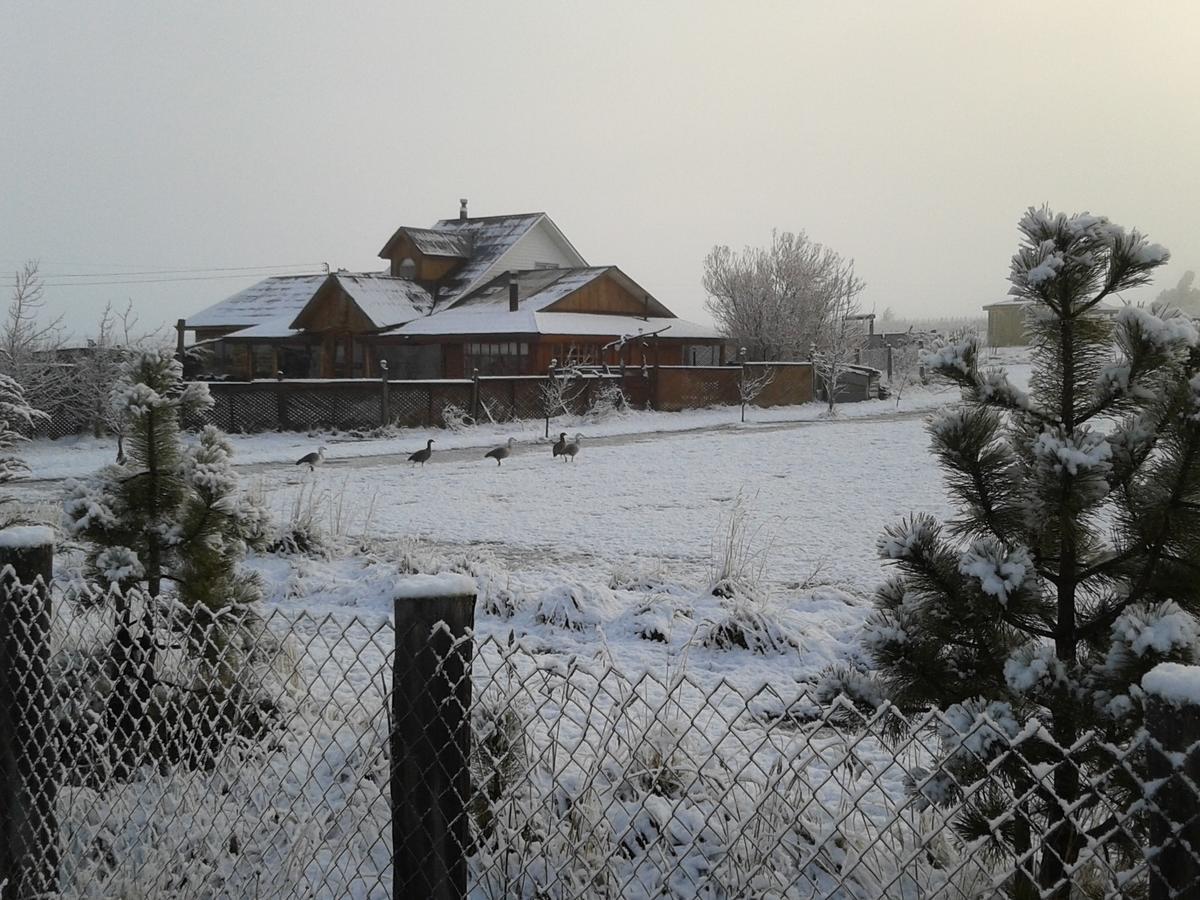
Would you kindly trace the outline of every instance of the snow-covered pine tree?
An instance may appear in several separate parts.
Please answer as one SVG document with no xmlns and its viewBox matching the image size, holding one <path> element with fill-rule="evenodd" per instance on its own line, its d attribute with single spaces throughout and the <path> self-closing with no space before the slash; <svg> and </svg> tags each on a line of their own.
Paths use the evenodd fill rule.
<svg viewBox="0 0 1200 900">
<path fill-rule="evenodd" d="M 113 393 L 114 414 L 120 431 L 125 435 L 126 464 L 105 466 L 90 480 L 69 484 L 65 506 L 66 529 L 89 543 L 88 566 L 97 583 L 112 587 L 123 632 L 131 628 L 129 592 L 143 592 L 153 606 L 167 593 L 188 620 L 196 646 L 215 661 L 222 656 L 227 627 L 235 626 L 260 594 L 257 579 L 237 568 L 248 547 L 264 541 L 267 518 L 264 509 L 239 490 L 229 443 L 213 426 L 205 428 L 194 447 L 186 449 L 182 436 L 182 418 L 210 406 L 211 400 L 204 384 L 183 384 L 181 364 L 166 350 L 139 354 L 131 360 Z M 228 667 L 221 664 L 218 681 L 228 681 Z"/>
<path fill-rule="evenodd" d="M 0 373 L 0 485 L 21 477 L 30 471 L 28 465 L 14 452 L 18 444 L 27 440 L 24 431 L 31 431 L 38 420 L 47 418 L 46 414 L 31 407 L 27 401 L 22 387 L 14 378 Z"/>
<path fill-rule="evenodd" d="M 1200 360 L 1196 328 L 1179 314 L 1125 306 L 1112 321 L 1094 312 L 1103 299 L 1143 283 L 1169 257 L 1165 249 L 1100 217 L 1029 209 L 1019 224 L 1023 239 L 1011 265 L 1011 294 L 1030 303 L 1028 318 L 1033 368 L 1028 394 L 1011 384 L 1003 371 L 982 368 L 974 339 L 926 353 L 925 365 L 962 386 L 963 403 L 938 414 L 929 426 L 933 445 L 960 516 L 945 524 L 919 514 L 887 530 L 877 546 L 899 572 L 882 585 L 864 639 L 877 665 L 882 693 L 904 710 L 941 709 L 938 764 L 913 787 L 928 802 L 962 806 L 957 825 L 966 837 L 997 842 L 1004 855 L 1022 860 L 1012 895 L 1067 897 L 1071 869 L 1086 842 L 1107 842 L 1106 852 L 1142 854 L 1122 832 L 1138 827 L 1136 817 L 1118 828 L 1117 819 L 1141 789 L 1102 746 L 1128 746 L 1141 724 L 1140 676 L 1161 661 L 1197 662 L 1200 602 Z M 985 777 L 1007 779 L 1009 790 L 966 791 L 966 786 L 985 783 Z M 1040 764 L 1054 774 L 1034 777 Z M 1087 836 L 1078 825 L 1095 823 Z"/>
</svg>

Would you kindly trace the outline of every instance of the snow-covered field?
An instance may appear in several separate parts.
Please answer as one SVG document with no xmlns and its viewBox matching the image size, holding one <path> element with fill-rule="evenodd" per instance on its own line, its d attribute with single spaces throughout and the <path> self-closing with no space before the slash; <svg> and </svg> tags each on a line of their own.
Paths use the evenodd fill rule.
<svg viewBox="0 0 1200 900">
<path fill-rule="evenodd" d="M 262 494 L 282 533 L 317 539 L 314 553 L 259 553 L 249 563 L 263 575 L 267 615 L 291 621 L 320 677 L 311 679 L 310 693 L 343 698 L 345 722 L 324 713 L 265 758 L 239 763 L 238 784 L 289 816 L 314 817 L 308 829 L 254 826 L 241 839 L 247 847 L 270 847 L 289 867 L 302 866 L 327 835 L 348 856 L 342 865 L 308 867 L 299 882 L 321 886 L 316 896 L 375 896 L 387 861 L 370 829 L 387 826 L 378 795 L 379 678 L 397 579 L 407 572 L 453 570 L 470 574 L 478 584 L 477 634 L 494 649 L 513 637 L 538 665 L 596 665 L 627 683 L 649 672 L 659 686 L 684 678 L 691 701 L 678 701 L 686 720 L 715 688 L 734 705 L 768 685 L 772 702 L 754 712 L 777 717 L 832 664 L 861 662 L 858 635 L 881 571 L 874 544 L 883 527 L 912 512 L 949 513 L 924 428 L 925 413 L 957 398 L 949 390 L 911 390 L 896 401 L 845 405 L 835 420 L 822 419 L 820 406 L 751 411 L 752 422 L 740 425 L 737 410 L 719 409 L 680 414 L 635 413 L 601 422 L 570 422 L 553 429 L 584 433 L 583 449 L 573 464 L 553 459 L 538 423 L 437 433 L 434 459 L 416 468 L 396 454 L 419 448 L 424 432 L 353 441 L 334 436 L 246 435 L 235 439 L 247 488 Z M 164 795 L 201 832 L 219 815 L 237 822 L 237 811 L 210 809 L 211 775 L 192 772 L 177 783 L 159 776 L 113 799 L 85 798 L 120 821 L 162 805 Z M 83 441 L 35 446 L 27 456 L 37 478 L 80 476 L 110 457 L 108 443 Z M 854 776 L 900 791 L 900 775 L 888 756 L 862 747 L 857 752 L 868 765 Z M 686 727 L 711 753 L 730 737 L 731 720 L 709 711 Z M 625 828 L 654 829 L 651 796 L 627 805 Z M 217 848 L 210 878 L 232 890 L 239 865 Z M 331 460 L 311 473 L 290 463 L 322 440 Z M 661 870 L 622 870 L 641 886 L 627 896 L 655 895 Z M 786 756 L 786 742 L 760 734 L 755 765 Z M 23 486 L 24 497 L 49 505 L 59 486 L 50 480 Z M 512 434 L 520 443 L 500 467 L 482 452 Z M 827 764 L 809 748 L 790 762 L 809 776 Z M 150 855 L 136 828 L 118 834 L 135 853 Z M 703 868 L 702 840 L 677 861 Z M 822 788 L 831 803 L 854 787 L 834 781 Z M 718 812 L 701 805 L 690 813 L 702 827 Z M 743 756 L 753 744 L 742 733 L 735 742 Z M 553 853 L 541 846 L 542 864 L 554 864 Z M 550 723 L 528 725 L 546 738 Z M 685 810 L 668 811 L 680 828 Z"/>
</svg>

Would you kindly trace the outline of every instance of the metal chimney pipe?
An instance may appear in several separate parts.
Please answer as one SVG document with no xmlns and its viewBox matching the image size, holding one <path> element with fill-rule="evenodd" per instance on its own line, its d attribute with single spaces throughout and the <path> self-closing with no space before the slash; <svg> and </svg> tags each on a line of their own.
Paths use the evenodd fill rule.
<svg viewBox="0 0 1200 900">
<path fill-rule="evenodd" d="M 460 198 L 460 203 L 459 220 L 464 222 L 468 220 L 468 198 Z"/>
<path fill-rule="evenodd" d="M 518 312 L 519 301 L 518 283 L 514 272 L 509 272 L 508 290 L 509 304 L 509 312 Z"/>
</svg>

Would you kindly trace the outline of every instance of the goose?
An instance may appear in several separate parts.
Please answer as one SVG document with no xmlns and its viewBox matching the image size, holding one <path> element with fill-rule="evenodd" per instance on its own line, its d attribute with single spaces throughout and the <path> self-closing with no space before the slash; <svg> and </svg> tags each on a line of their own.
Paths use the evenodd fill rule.
<svg viewBox="0 0 1200 900">
<path fill-rule="evenodd" d="M 430 459 L 432 452 L 432 445 L 435 439 L 428 439 L 425 449 L 416 451 L 408 457 L 409 461 L 414 464 L 419 463 L 423 466 L 425 462 Z"/>
<path fill-rule="evenodd" d="M 573 462 L 575 457 L 581 448 L 582 435 L 577 433 L 572 442 L 566 443 L 561 452 L 564 456 L 564 459 Z"/>
<path fill-rule="evenodd" d="M 505 445 L 492 449 L 485 454 L 485 458 L 493 458 L 497 461 L 497 465 L 501 464 L 503 459 L 511 455 L 512 448 L 515 442 L 514 438 L 510 437 Z"/>
<path fill-rule="evenodd" d="M 566 432 L 561 432 L 558 441 L 552 446 L 552 453 L 553 457 L 557 457 L 561 455 L 566 444 Z"/>
<path fill-rule="evenodd" d="M 320 446 L 317 451 L 306 454 L 296 461 L 295 465 L 308 465 L 311 472 L 316 469 L 314 468 L 325 460 L 325 450 L 324 446 Z"/>
</svg>

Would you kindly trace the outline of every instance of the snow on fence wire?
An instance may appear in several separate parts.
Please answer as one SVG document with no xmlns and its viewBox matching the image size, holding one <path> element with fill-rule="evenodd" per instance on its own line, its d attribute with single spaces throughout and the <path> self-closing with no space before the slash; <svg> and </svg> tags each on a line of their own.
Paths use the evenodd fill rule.
<svg viewBox="0 0 1200 900">
<path fill-rule="evenodd" d="M 458 576 L 399 582 L 395 624 L 282 612 L 211 621 L 132 597 L 124 620 L 110 604 L 48 596 L 49 558 L 6 553 L 0 690 L 3 840 L 0 844 L 0 897 L 383 898 L 396 897 L 551 898 L 779 898 L 1191 897 L 1200 889 L 1196 815 L 1200 764 L 1194 696 L 1168 677 L 1154 700 L 1153 731 L 1120 748 L 1086 737 L 1053 760 L 1044 734 L 979 715 L 903 714 L 886 705 L 869 711 L 800 683 L 745 684 L 675 666 L 623 672 L 605 655 L 566 658 L 521 638 L 472 635 L 472 583 Z M 1078 765 L 1086 789 L 1064 814 L 1076 833 L 1064 883 L 1039 883 L 1055 767 Z M 948 747 L 980 756 L 979 775 L 958 784 L 942 765 Z M 966 803 L 984 797 L 1000 812 L 991 821 L 970 820 Z"/>
</svg>

